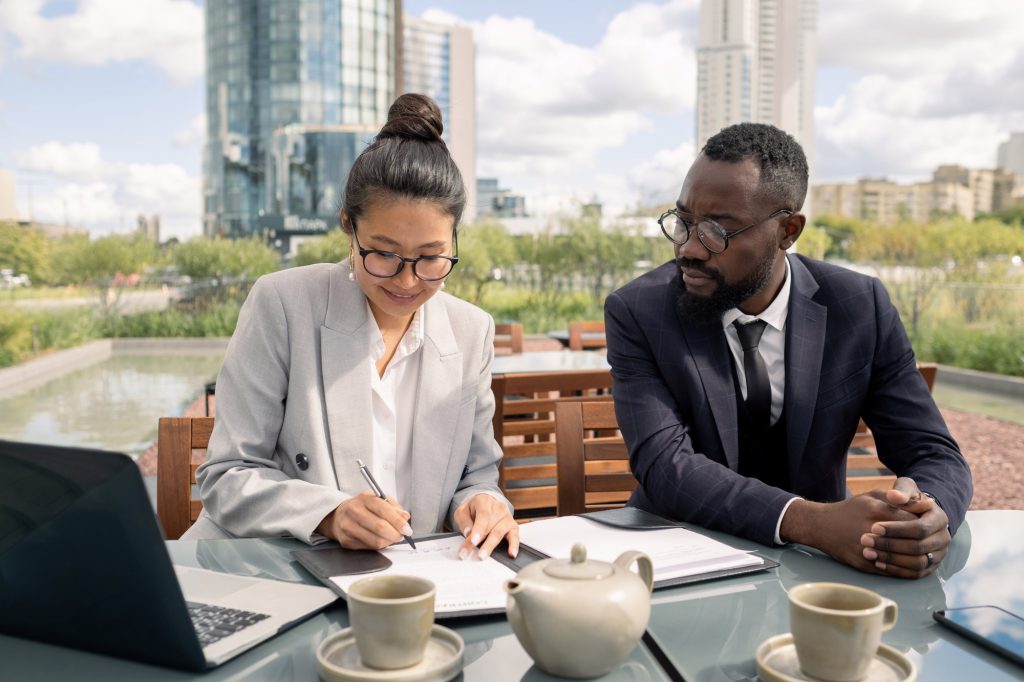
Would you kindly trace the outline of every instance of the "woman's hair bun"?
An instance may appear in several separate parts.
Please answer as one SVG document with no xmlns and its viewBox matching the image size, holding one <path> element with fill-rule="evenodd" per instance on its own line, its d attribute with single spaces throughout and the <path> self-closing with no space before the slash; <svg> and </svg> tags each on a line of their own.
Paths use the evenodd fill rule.
<svg viewBox="0 0 1024 682">
<path fill-rule="evenodd" d="M 442 116 L 440 110 L 434 100 L 422 94 L 408 93 L 397 98 L 389 109 L 387 121 L 378 134 L 378 138 L 395 137 L 420 140 L 428 142 L 440 141 L 443 130 Z"/>
</svg>

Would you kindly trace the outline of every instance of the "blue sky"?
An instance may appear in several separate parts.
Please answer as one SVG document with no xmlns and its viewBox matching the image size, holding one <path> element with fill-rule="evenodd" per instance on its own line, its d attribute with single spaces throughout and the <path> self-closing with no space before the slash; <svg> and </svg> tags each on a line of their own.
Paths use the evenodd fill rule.
<svg viewBox="0 0 1024 682">
<path fill-rule="evenodd" d="M 0 0 L 0 166 L 16 172 L 19 211 L 41 220 L 87 226 L 94 234 L 132 230 L 138 213 L 160 213 L 165 236 L 188 237 L 199 233 L 200 167 L 204 102 L 202 4 L 189 0 Z M 407 13 L 471 26 L 478 51 L 478 174 L 500 177 L 502 184 L 525 194 L 533 211 L 571 210 L 574 203 L 598 197 L 612 210 L 644 200 L 667 200 L 675 194 L 693 154 L 694 51 L 699 0 L 553 2 L 534 0 L 405 0 Z M 1024 17 L 1019 0 L 859 0 L 819 0 L 815 180 L 824 181 L 883 175 L 899 180 L 924 179 L 939 162 L 992 167 L 997 146 L 1012 131 L 1024 131 Z"/>
</svg>

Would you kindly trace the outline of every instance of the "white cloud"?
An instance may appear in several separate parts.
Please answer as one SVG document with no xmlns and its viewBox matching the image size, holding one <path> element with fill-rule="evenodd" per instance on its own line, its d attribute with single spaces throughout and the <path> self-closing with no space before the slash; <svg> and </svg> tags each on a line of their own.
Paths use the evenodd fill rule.
<svg viewBox="0 0 1024 682">
<path fill-rule="evenodd" d="M 161 216 L 162 239 L 174 236 L 185 238 L 200 233 L 200 181 L 177 164 L 124 163 L 105 160 L 98 145 L 90 143 L 67 143 L 48 141 L 15 155 L 19 170 L 29 172 L 44 180 L 33 194 L 33 217 L 44 222 L 83 224 L 95 234 L 134 230 L 136 216 L 157 214 Z"/>
<path fill-rule="evenodd" d="M 99 66 L 113 62 L 152 61 L 178 84 L 186 84 L 204 73 L 204 30 L 203 9 L 189 0 L 80 0 L 72 13 L 49 17 L 42 14 L 44 0 L 5 0 L 0 3 L 0 32 L 10 33 L 19 46 L 12 53 L 22 60 L 92 65 Z"/>
<path fill-rule="evenodd" d="M 173 144 L 177 147 L 191 147 L 199 145 L 205 141 L 207 120 L 205 112 L 196 115 L 189 123 L 188 126 L 178 131 L 173 138 Z"/>
<path fill-rule="evenodd" d="M 538 28 L 530 18 L 493 16 L 472 25 L 477 47 L 478 133 L 479 175 L 500 177 L 504 185 L 538 198 L 532 209 L 546 203 L 556 187 L 588 199 L 592 194 L 585 171 L 603 150 L 624 146 L 633 135 L 652 130 L 651 114 L 675 114 L 692 108 L 696 81 L 692 29 L 696 20 L 696 0 L 676 0 L 659 5 L 641 3 L 615 15 L 597 46 L 574 45 Z M 441 23 L 454 23 L 458 19 L 440 10 L 427 10 L 423 18 Z"/>
<path fill-rule="evenodd" d="M 956 0 L 908 0 L 898 3 L 874 0 L 850 3 L 839 0 L 821 0 L 819 31 L 819 62 L 821 66 L 839 67 L 855 75 L 850 88 L 833 102 L 816 107 L 817 159 L 815 181 L 848 180 L 865 176 L 888 176 L 899 180 L 924 179 L 942 162 L 978 167 L 994 166 L 996 146 L 1012 131 L 1024 128 L 1024 22 L 1019 0 L 978 0 L 969 4 Z"/>
</svg>

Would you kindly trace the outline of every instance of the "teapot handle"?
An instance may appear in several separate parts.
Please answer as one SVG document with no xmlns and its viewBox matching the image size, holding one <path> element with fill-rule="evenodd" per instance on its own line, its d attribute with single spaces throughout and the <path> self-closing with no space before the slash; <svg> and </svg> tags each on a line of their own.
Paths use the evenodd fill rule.
<svg viewBox="0 0 1024 682">
<path fill-rule="evenodd" d="M 630 566 L 635 562 L 637 563 L 639 576 L 644 582 L 649 592 L 653 589 L 653 566 L 649 557 L 642 552 L 633 550 L 622 553 L 614 562 L 615 565 L 629 571 Z"/>
</svg>

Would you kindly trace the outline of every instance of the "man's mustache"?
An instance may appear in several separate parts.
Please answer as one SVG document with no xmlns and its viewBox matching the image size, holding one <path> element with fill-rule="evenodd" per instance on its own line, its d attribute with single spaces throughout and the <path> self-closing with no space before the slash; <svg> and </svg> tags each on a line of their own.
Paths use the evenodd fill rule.
<svg viewBox="0 0 1024 682">
<path fill-rule="evenodd" d="M 718 270 L 708 267 L 705 262 L 686 258 L 681 256 L 675 259 L 675 262 L 678 267 L 684 267 L 689 270 L 698 272 L 707 276 L 715 280 L 720 283 L 724 281 L 724 279 Z"/>
</svg>

